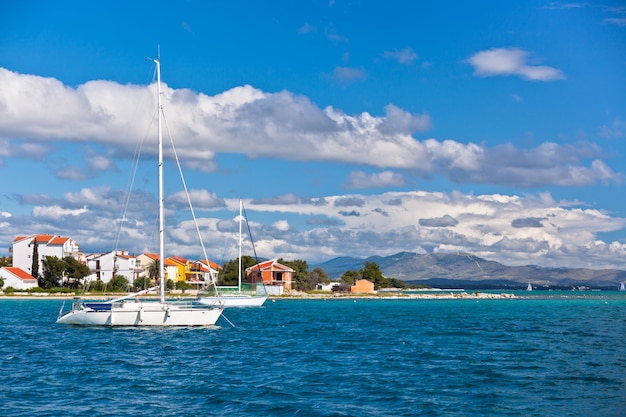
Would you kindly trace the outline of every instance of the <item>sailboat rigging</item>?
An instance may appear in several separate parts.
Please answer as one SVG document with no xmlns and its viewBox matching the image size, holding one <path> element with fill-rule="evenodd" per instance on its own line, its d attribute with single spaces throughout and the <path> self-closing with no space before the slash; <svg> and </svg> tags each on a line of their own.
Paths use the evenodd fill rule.
<svg viewBox="0 0 626 417">
<path fill-rule="evenodd" d="M 262 278 L 260 283 L 255 283 L 245 284 L 248 289 L 244 291 L 242 280 L 242 233 L 243 211 L 243 202 L 240 198 L 239 203 L 239 219 L 238 272 L 238 284 L 236 292 L 228 291 L 229 288 L 220 288 L 220 293 L 214 296 L 206 295 L 201 295 L 198 302 L 212 304 L 219 302 L 223 303 L 224 307 L 257 307 L 262 306 L 268 297 Z"/>
<path fill-rule="evenodd" d="M 71 310 L 64 314 L 62 307 L 56 322 L 62 324 L 104 326 L 209 326 L 214 325 L 222 314 L 223 308 L 219 302 L 213 303 L 200 303 L 196 300 L 168 301 L 165 296 L 165 250 L 163 164 L 162 120 L 161 87 L 161 77 L 160 58 L 152 59 L 156 65 L 157 79 L 158 135 L 158 189 L 159 211 L 159 297 L 158 301 L 150 300 L 143 300 L 137 297 L 155 289 L 153 288 L 110 300 L 97 302 L 82 301 L 73 303 Z"/>
</svg>

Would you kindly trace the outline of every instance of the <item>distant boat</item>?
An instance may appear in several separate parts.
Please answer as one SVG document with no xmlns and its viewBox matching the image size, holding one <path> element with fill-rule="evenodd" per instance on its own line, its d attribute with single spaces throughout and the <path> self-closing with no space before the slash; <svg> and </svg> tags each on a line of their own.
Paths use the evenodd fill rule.
<svg viewBox="0 0 626 417">
<path fill-rule="evenodd" d="M 145 300 L 134 298 L 148 292 L 152 289 L 137 292 L 120 298 L 98 302 L 74 302 L 71 310 L 63 315 L 63 306 L 56 321 L 61 324 L 101 326 L 213 326 L 222 314 L 223 308 L 218 305 L 208 305 L 200 303 L 195 300 L 181 301 L 166 301 L 165 297 L 164 242 L 164 223 L 163 170 L 162 115 L 161 96 L 160 85 L 161 81 L 160 64 L 160 58 L 154 59 L 156 65 L 157 75 L 158 148 L 159 152 L 158 165 L 158 171 L 160 259 L 159 266 L 159 301 Z"/>
<path fill-rule="evenodd" d="M 626 291 L 626 287 L 623 281 L 621 284 L 620 282 L 619 291 Z"/>
<path fill-rule="evenodd" d="M 533 291 L 533 288 L 531 283 L 529 282 L 527 287 L 526 290 L 529 291 Z"/>
<path fill-rule="evenodd" d="M 268 296 L 263 281 L 259 283 L 242 283 L 242 232 L 243 210 L 243 203 L 240 198 L 239 205 L 239 242 L 238 281 L 238 285 L 236 291 L 226 292 L 232 288 L 224 287 L 217 287 L 217 291 L 216 295 L 199 295 L 199 302 L 214 305 L 218 303 L 224 307 L 259 307 L 263 305 Z"/>
</svg>

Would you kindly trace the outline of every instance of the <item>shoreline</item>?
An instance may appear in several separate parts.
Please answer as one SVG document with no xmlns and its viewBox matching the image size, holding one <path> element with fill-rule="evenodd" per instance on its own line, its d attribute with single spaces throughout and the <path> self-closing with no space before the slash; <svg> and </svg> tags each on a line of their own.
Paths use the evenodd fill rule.
<svg viewBox="0 0 626 417">
<path fill-rule="evenodd" d="M 279 300 L 311 300 L 322 299 L 326 300 L 357 299 L 457 299 L 506 299 L 521 298 L 514 294 L 508 293 L 490 293 L 476 292 L 472 293 L 464 292 L 437 292 L 430 294 L 405 294 L 393 293 L 381 295 L 373 294 L 347 294 L 343 295 L 323 294 L 288 294 L 280 296 L 269 296 L 268 300 L 274 301 Z M 40 300 L 44 299 L 55 300 L 104 300 L 120 296 L 120 294 L 102 295 L 87 295 L 83 296 L 69 295 L 28 295 L 15 294 L 11 295 L 0 295 L 0 300 L 5 299 L 28 300 Z M 187 299 L 194 298 L 194 296 L 185 296 L 175 295 L 166 298 L 171 299 Z M 138 298 L 145 299 L 157 299 L 159 296 L 144 296 Z"/>
</svg>

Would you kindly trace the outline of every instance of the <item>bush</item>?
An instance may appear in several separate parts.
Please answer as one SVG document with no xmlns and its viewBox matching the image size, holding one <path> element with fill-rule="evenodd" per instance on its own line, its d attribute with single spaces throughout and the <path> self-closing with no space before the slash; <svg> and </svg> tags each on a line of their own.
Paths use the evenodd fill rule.
<svg viewBox="0 0 626 417">
<path fill-rule="evenodd" d="M 10 286 L 6 288 L 5 287 L 4 292 L 6 294 L 13 294 L 15 291 L 16 290 L 12 287 Z"/>
<path fill-rule="evenodd" d="M 100 280 L 96 280 L 92 281 L 88 281 L 85 285 L 85 289 L 86 291 L 95 292 L 103 292 L 105 288 L 105 284 Z"/>
<path fill-rule="evenodd" d="M 28 290 L 29 293 L 41 293 L 46 292 L 46 290 L 42 288 L 37 286 L 38 287 L 34 287 Z"/>
</svg>

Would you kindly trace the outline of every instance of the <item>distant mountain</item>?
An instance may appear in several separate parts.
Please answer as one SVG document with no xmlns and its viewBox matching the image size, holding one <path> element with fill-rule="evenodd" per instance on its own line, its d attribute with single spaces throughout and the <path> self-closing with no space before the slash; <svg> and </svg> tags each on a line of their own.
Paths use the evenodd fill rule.
<svg viewBox="0 0 626 417">
<path fill-rule="evenodd" d="M 567 288 L 584 286 L 592 288 L 616 289 L 620 282 L 626 282 L 626 271 L 618 270 L 597 270 L 581 268 L 546 268 L 532 265 L 524 266 L 508 266 L 466 253 L 451 254 L 441 253 L 417 254 L 409 252 L 401 252 L 387 257 L 373 256 L 363 259 L 348 257 L 339 257 L 313 266 L 310 268 L 321 267 L 331 279 L 339 279 L 346 270 L 361 270 L 365 262 L 374 262 L 379 266 L 385 277 L 400 279 L 409 283 L 424 284 L 444 288 L 525 288 L 529 281 L 536 287 Z"/>
</svg>

